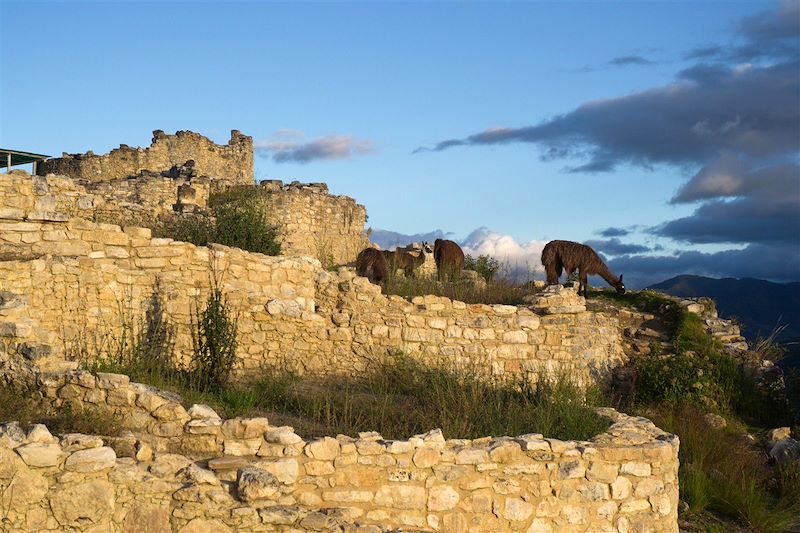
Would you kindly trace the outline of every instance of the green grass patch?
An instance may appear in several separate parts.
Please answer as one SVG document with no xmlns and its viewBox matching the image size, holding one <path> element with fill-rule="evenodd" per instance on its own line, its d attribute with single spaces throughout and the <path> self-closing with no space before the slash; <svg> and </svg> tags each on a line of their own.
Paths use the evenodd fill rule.
<svg viewBox="0 0 800 533">
<path fill-rule="evenodd" d="M 679 480 L 681 499 L 689 504 L 689 517 L 704 523 L 704 517 L 710 513 L 731 520 L 752 532 L 777 533 L 787 531 L 789 527 L 800 525 L 800 486 L 797 468 L 783 468 L 769 463 L 763 450 L 740 434 L 711 428 L 704 421 L 703 412 L 691 407 L 676 408 L 670 405 L 663 405 L 642 411 L 662 429 L 679 435 L 681 443 L 679 454 L 680 463 Z"/>
<path fill-rule="evenodd" d="M 573 385 L 565 378 L 534 383 L 509 383 L 486 377 L 479 367 L 425 366 L 403 355 L 396 355 L 381 363 L 375 363 L 357 378 L 303 378 L 291 372 L 265 368 L 259 380 L 248 385 L 211 390 L 199 389 L 188 373 L 164 372 L 157 368 L 130 377 L 176 392 L 189 402 L 202 402 L 211 405 L 226 417 L 263 414 L 275 424 L 289 424 L 306 437 L 342 434 L 354 435 L 363 431 L 378 431 L 386 438 L 399 439 L 440 427 L 448 438 L 470 438 L 537 433 L 556 438 L 586 440 L 608 428 L 610 421 L 596 414 L 593 408 L 599 404 L 600 394 L 593 390 L 586 392 Z"/>
<path fill-rule="evenodd" d="M 432 295 L 441 296 L 471 304 L 490 304 L 523 305 L 525 297 L 538 292 L 531 285 L 517 285 L 506 279 L 488 281 L 485 285 L 477 285 L 472 281 L 465 279 L 454 281 L 439 281 L 434 278 L 413 277 L 409 278 L 395 275 L 389 275 L 385 285 L 385 294 L 398 295 L 409 299 L 417 296 Z"/>
</svg>

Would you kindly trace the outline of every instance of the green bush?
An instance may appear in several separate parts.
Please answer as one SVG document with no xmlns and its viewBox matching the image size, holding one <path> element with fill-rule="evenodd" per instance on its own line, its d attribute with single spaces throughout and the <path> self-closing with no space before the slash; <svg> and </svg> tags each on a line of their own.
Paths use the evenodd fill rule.
<svg viewBox="0 0 800 533">
<path fill-rule="evenodd" d="M 154 225 L 153 230 L 157 236 L 171 238 L 201 246 L 216 243 L 266 255 L 279 255 L 280 245 L 277 239 L 277 229 L 270 224 L 261 198 L 264 193 L 256 187 L 240 186 L 221 193 L 212 194 L 209 199 L 209 208 L 212 216 L 198 215 L 185 215 L 169 217 Z"/>
<path fill-rule="evenodd" d="M 475 258 L 470 255 L 466 255 L 465 260 L 465 269 L 476 271 L 484 279 L 488 282 L 492 281 L 497 273 L 500 269 L 500 262 L 496 259 L 490 256 L 484 255 Z"/>
<path fill-rule="evenodd" d="M 225 297 L 216 282 L 215 282 L 202 310 L 198 310 L 192 314 L 193 370 L 195 384 L 202 390 L 219 390 L 225 385 L 236 364 L 237 336 L 237 325 L 236 317 L 232 316 Z"/>
</svg>

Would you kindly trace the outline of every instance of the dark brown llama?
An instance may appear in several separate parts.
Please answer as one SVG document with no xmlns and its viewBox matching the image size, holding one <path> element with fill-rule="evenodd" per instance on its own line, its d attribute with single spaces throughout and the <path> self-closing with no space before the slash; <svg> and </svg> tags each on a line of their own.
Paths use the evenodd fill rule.
<svg viewBox="0 0 800 533">
<path fill-rule="evenodd" d="M 608 283 L 616 289 L 618 293 L 624 293 L 625 289 L 622 279 L 622 274 L 619 278 L 615 277 L 594 250 L 588 246 L 579 243 L 568 241 L 556 240 L 548 243 L 542 251 L 541 260 L 546 272 L 548 285 L 556 285 L 563 270 L 569 275 L 577 269 L 580 281 L 578 293 L 580 294 L 582 289 L 585 298 L 587 294 L 587 275 L 599 275 Z"/>
<path fill-rule="evenodd" d="M 384 257 L 391 273 L 395 273 L 397 269 L 402 269 L 406 278 L 414 277 L 414 272 L 416 268 L 424 264 L 426 257 L 426 249 L 429 253 L 431 251 L 430 247 L 427 243 L 423 242 L 422 249 L 419 255 L 416 256 L 408 251 L 397 249 L 394 251 L 381 251 Z"/>
<path fill-rule="evenodd" d="M 463 252 L 458 244 L 450 240 L 436 239 L 434 243 L 434 256 L 437 268 L 438 279 L 441 280 L 446 277 L 452 279 L 457 279 L 460 275 L 465 263 L 465 257 Z"/>
<path fill-rule="evenodd" d="M 360 276 L 368 278 L 371 283 L 382 285 L 386 279 L 387 275 L 387 263 L 382 252 L 374 248 L 366 248 L 359 253 L 356 262 L 356 273 Z"/>
</svg>

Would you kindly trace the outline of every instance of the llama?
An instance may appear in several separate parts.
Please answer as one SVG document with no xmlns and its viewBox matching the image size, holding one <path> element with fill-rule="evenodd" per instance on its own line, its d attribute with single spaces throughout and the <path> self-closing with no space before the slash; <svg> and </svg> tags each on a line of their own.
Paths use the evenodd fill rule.
<svg viewBox="0 0 800 533">
<path fill-rule="evenodd" d="M 426 259 L 426 250 L 429 254 L 432 251 L 429 245 L 423 241 L 421 253 L 417 256 L 404 250 L 397 249 L 394 251 L 381 251 L 390 269 L 390 273 L 395 273 L 397 269 L 402 269 L 406 278 L 414 277 L 414 272 L 416 268 L 424 264 Z"/>
<path fill-rule="evenodd" d="M 548 243 L 542 251 L 541 260 L 546 272 L 548 285 L 557 284 L 562 271 L 566 271 L 567 275 L 571 274 L 574 270 L 578 269 L 580 282 L 578 293 L 580 294 L 582 288 L 584 298 L 587 294 L 587 275 L 599 275 L 610 285 L 614 287 L 618 293 L 623 294 L 625 289 L 622 279 L 622 274 L 619 278 L 615 277 L 594 250 L 588 246 L 576 242 L 556 240 Z"/>
<path fill-rule="evenodd" d="M 460 277 L 461 270 L 463 269 L 465 262 L 465 257 L 463 252 L 458 244 L 450 240 L 436 239 L 434 243 L 434 256 L 437 268 L 438 279 L 442 280 L 444 276 L 453 279 Z"/>
<path fill-rule="evenodd" d="M 368 278 L 371 283 L 382 285 L 386 279 L 387 273 L 387 263 L 383 254 L 378 250 L 374 248 L 366 248 L 359 253 L 356 262 L 356 273 L 360 276 Z"/>
</svg>

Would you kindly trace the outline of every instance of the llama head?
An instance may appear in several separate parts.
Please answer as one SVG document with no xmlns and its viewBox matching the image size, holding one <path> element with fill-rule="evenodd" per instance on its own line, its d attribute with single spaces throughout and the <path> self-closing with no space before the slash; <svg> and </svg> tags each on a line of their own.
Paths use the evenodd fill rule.
<svg viewBox="0 0 800 533">
<path fill-rule="evenodd" d="M 620 275 L 618 283 L 615 284 L 615 288 L 618 293 L 623 294 L 625 293 L 625 287 L 623 281 L 623 275 Z"/>
<path fill-rule="evenodd" d="M 428 254 L 433 253 L 433 249 L 430 244 L 424 241 L 422 243 L 422 252 Z"/>
</svg>

